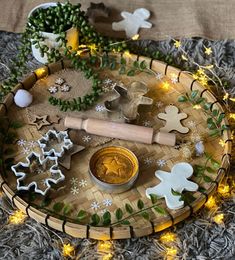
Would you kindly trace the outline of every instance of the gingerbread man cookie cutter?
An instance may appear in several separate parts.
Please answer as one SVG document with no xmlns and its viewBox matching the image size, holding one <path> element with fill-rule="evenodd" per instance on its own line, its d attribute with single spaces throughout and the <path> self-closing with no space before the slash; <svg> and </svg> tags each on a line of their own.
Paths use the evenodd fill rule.
<svg viewBox="0 0 235 260">
<path fill-rule="evenodd" d="M 148 87 L 142 82 L 140 82 L 136 81 L 136 82 L 131 83 L 130 87 L 121 86 L 117 85 L 114 87 L 114 91 L 115 91 L 117 95 L 112 100 L 104 102 L 104 105 L 107 111 L 112 112 L 114 112 L 121 111 L 123 116 L 127 122 L 130 122 L 136 119 L 138 115 L 139 115 L 138 110 L 139 105 L 152 105 L 153 101 L 152 99 L 144 96 L 148 91 Z"/>
<path fill-rule="evenodd" d="M 181 133 L 185 133 L 184 134 L 189 132 L 189 128 L 188 127 L 184 127 L 181 123 L 181 120 L 187 118 L 187 114 L 185 113 L 179 113 L 179 109 L 175 106 L 171 105 L 165 107 L 165 113 L 159 113 L 158 116 L 159 119 L 162 119 L 166 121 L 166 123 L 164 127 L 160 128 L 160 131 L 165 132 L 169 132 L 173 130 L 175 130 Z"/>
<path fill-rule="evenodd" d="M 162 181 L 159 184 L 154 187 L 146 189 L 146 194 L 150 199 L 150 194 L 154 194 L 161 198 L 162 197 L 164 197 L 166 202 L 167 208 L 175 210 L 181 208 L 184 206 L 184 201 L 181 200 L 181 196 L 174 195 L 171 190 L 173 190 L 180 193 L 184 190 L 191 191 L 195 191 L 198 189 L 198 185 L 195 183 L 191 181 L 187 180 L 187 178 L 191 177 L 193 173 L 193 168 L 189 163 L 181 162 L 182 163 L 178 163 L 173 166 L 171 172 L 161 171 L 163 170 L 157 170 L 154 175 Z"/>
</svg>

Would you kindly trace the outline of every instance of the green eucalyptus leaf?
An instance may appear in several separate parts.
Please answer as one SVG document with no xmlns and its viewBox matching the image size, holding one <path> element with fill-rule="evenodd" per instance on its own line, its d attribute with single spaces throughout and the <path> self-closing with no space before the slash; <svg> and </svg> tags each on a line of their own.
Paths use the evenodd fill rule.
<svg viewBox="0 0 235 260">
<path fill-rule="evenodd" d="M 213 168 L 217 170 L 220 166 L 220 163 L 216 160 L 212 158 L 211 161 L 211 165 L 212 163 Z"/>
<path fill-rule="evenodd" d="M 149 212 L 148 214 L 145 210 L 144 212 L 141 213 L 141 215 L 144 219 L 149 220 L 150 218 Z"/>
<path fill-rule="evenodd" d="M 103 215 L 103 219 L 111 219 L 111 215 L 109 211 L 106 211 Z"/>
<path fill-rule="evenodd" d="M 106 226 L 110 225 L 111 223 L 111 219 L 107 218 L 105 219 L 103 219 L 103 225 Z"/>
<path fill-rule="evenodd" d="M 91 218 L 92 223 L 91 224 L 95 226 L 97 226 L 99 224 L 100 220 L 100 218 L 98 214 L 96 213 L 92 215 Z"/>
<path fill-rule="evenodd" d="M 172 189 L 171 190 L 172 194 L 175 196 L 180 196 L 183 195 L 179 192 Z"/>
<path fill-rule="evenodd" d="M 83 210 L 80 210 L 77 215 L 77 220 L 81 221 L 85 219 L 87 216 L 87 212 Z"/>
<path fill-rule="evenodd" d="M 195 99 L 198 94 L 199 91 L 197 90 L 193 90 L 191 93 L 190 97 L 192 98 L 190 99 Z"/>
<path fill-rule="evenodd" d="M 127 72 L 127 76 L 134 76 L 135 74 L 135 70 L 132 69 Z"/>
<path fill-rule="evenodd" d="M 205 175 L 204 174 L 203 179 L 206 183 L 212 182 L 212 180 L 209 176 Z"/>
<path fill-rule="evenodd" d="M 225 117 L 225 115 L 226 114 L 222 113 L 218 116 L 217 121 L 217 123 L 220 124 Z"/>
<path fill-rule="evenodd" d="M 134 61 L 133 64 L 133 65 L 135 68 L 139 68 L 139 62 L 138 61 Z"/>
<path fill-rule="evenodd" d="M 158 196 L 155 194 L 150 194 L 150 196 L 152 204 L 155 204 L 158 200 Z"/>
<path fill-rule="evenodd" d="M 125 66 L 121 66 L 119 70 L 119 74 L 125 74 L 126 72 L 126 67 Z"/>
<path fill-rule="evenodd" d="M 126 225 L 130 225 L 130 222 L 127 220 L 123 220 L 121 223 L 121 224 Z"/>
<path fill-rule="evenodd" d="M 219 113 L 219 110 L 215 109 L 213 110 L 212 111 L 212 115 L 215 117 L 217 117 Z"/>
<path fill-rule="evenodd" d="M 137 207 L 140 209 L 143 209 L 144 208 L 144 204 L 142 200 L 140 198 L 137 203 Z"/>
<path fill-rule="evenodd" d="M 221 135 L 221 133 L 219 129 L 214 129 L 210 131 L 209 135 L 212 137 L 216 137 Z"/>
<path fill-rule="evenodd" d="M 206 99 L 202 97 L 201 97 L 196 100 L 196 104 L 200 104 Z"/>
<path fill-rule="evenodd" d="M 165 215 L 166 213 L 166 212 L 164 208 L 159 206 L 155 206 L 154 209 L 156 212 L 162 215 Z"/>
<path fill-rule="evenodd" d="M 214 169 L 210 168 L 212 167 L 207 166 L 206 169 L 207 172 L 211 173 L 215 173 Z"/>
<path fill-rule="evenodd" d="M 123 211 L 119 208 L 118 208 L 115 213 L 115 215 L 117 220 L 121 220 L 123 216 Z"/>
<path fill-rule="evenodd" d="M 181 96 L 178 98 L 178 102 L 185 102 L 189 99 L 185 96 Z"/>
<path fill-rule="evenodd" d="M 122 57 L 121 56 L 120 64 L 125 65 L 126 65 L 126 59 Z"/>
<path fill-rule="evenodd" d="M 144 59 L 142 62 L 141 60 L 140 67 L 142 70 L 146 69 L 147 66 Z"/>
<path fill-rule="evenodd" d="M 47 197 L 44 198 L 40 205 L 42 207 L 46 207 L 50 205 L 52 201 L 52 199 L 51 198 L 47 196 Z"/>
<path fill-rule="evenodd" d="M 207 103 L 209 102 L 205 103 L 203 107 L 205 110 L 209 110 L 211 106 L 211 103 Z"/>
<path fill-rule="evenodd" d="M 134 210 L 133 209 L 131 205 L 127 203 L 126 202 L 125 207 L 126 211 L 130 214 L 132 214 Z"/>
<path fill-rule="evenodd" d="M 57 213 L 61 211 L 64 206 L 64 203 L 62 202 L 58 202 L 53 205 L 53 210 Z"/>
<path fill-rule="evenodd" d="M 66 215 L 70 214 L 72 210 L 72 209 L 71 205 L 67 204 L 66 204 L 63 209 L 63 214 Z"/>
</svg>

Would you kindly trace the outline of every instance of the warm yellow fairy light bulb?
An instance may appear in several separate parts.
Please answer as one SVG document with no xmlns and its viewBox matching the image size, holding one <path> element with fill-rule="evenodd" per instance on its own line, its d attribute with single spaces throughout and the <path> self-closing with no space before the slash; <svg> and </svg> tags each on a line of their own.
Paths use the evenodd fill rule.
<svg viewBox="0 0 235 260">
<path fill-rule="evenodd" d="M 165 82 L 162 83 L 162 88 L 165 90 L 169 90 L 170 86 L 170 84 L 169 83 L 165 81 Z"/>
<path fill-rule="evenodd" d="M 114 256 L 110 253 L 107 254 L 102 257 L 102 260 L 111 260 L 113 257 Z"/>
<path fill-rule="evenodd" d="M 232 100 L 230 101 L 235 102 L 235 98 L 229 98 L 229 100 Z"/>
<path fill-rule="evenodd" d="M 168 258 L 166 259 L 172 259 L 174 258 L 170 258 L 176 256 L 178 251 L 177 248 L 173 247 L 167 247 L 166 250 L 166 255 Z"/>
<path fill-rule="evenodd" d="M 112 246 L 113 246 L 111 241 L 99 241 L 97 246 L 97 250 L 100 252 L 108 253 L 112 250 Z"/>
<path fill-rule="evenodd" d="M 226 144 L 224 140 L 220 139 L 219 142 L 219 144 L 222 146 L 220 147 L 224 147 Z"/>
<path fill-rule="evenodd" d="M 224 96 L 223 95 L 223 100 L 227 100 L 229 96 L 228 92 L 227 94 L 226 92 Z"/>
<path fill-rule="evenodd" d="M 176 237 L 176 234 L 172 232 L 167 232 L 163 234 L 160 236 L 160 241 L 163 243 L 167 243 L 175 241 Z"/>
<path fill-rule="evenodd" d="M 74 253 L 75 249 L 70 243 L 66 244 L 63 244 L 63 256 L 67 257 L 71 257 Z"/>
<path fill-rule="evenodd" d="M 217 192 L 223 196 L 227 196 L 230 191 L 230 188 L 228 184 L 220 184 L 217 191 L 219 191 Z"/>
<path fill-rule="evenodd" d="M 27 216 L 22 210 L 16 210 L 13 214 L 9 216 L 9 223 L 12 224 L 19 224 L 23 223 Z"/>
<path fill-rule="evenodd" d="M 207 69 L 211 69 L 215 66 L 212 64 L 208 64 L 210 65 L 206 65 L 205 68 Z"/>
<path fill-rule="evenodd" d="M 132 56 L 129 51 L 124 51 L 123 56 L 125 58 L 131 58 Z"/>
<path fill-rule="evenodd" d="M 235 113 L 230 113 L 229 116 L 229 118 L 235 120 Z"/>
<path fill-rule="evenodd" d="M 180 48 L 181 46 L 181 42 L 176 40 L 175 39 L 174 45 L 176 48 Z"/>
<path fill-rule="evenodd" d="M 197 110 L 201 109 L 201 105 L 197 104 L 192 107 Z"/>
<path fill-rule="evenodd" d="M 181 56 L 182 60 L 183 60 L 187 61 L 188 59 L 183 53 Z"/>
<path fill-rule="evenodd" d="M 132 36 L 132 38 L 130 39 L 135 40 L 139 39 L 139 34 L 135 34 L 137 35 Z"/>
<path fill-rule="evenodd" d="M 205 52 L 204 50 L 205 54 L 209 55 L 213 52 L 212 51 L 211 47 L 207 48 L 206 46 L 205 48 Z"/>
<path fill-rule="evenodd" d="M 223 224 L 224 216 L 224 214 L 222 213 L 218 214 L 217 215 L 213 217 L 213 221 L 218 224 L 221 225 L 219 224 Z"/>
<path fill-rule="evenodd" d="M 39 68 L 34 71 L 34 72 L 37 76 L 38 79 L 42 78 L 46 76 L 47 76 L 48 72 L 46 66 L 45 68 L 41 67 L 43 68 Z"/>
<path fill-rule="evenodd" d="M 215 199 L 212 195 L 205 204 L 205 208 L 206 207 L 209 209 L 213 208 L 217 206 L 216 203 Z"/>
</svg>

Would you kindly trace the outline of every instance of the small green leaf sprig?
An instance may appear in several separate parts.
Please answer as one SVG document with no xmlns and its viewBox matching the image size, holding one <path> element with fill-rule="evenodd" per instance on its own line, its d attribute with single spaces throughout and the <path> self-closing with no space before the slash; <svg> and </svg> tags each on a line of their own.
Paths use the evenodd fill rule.
<svg viewBox="0 0 235 260">
<path fill-rule="evenodd" d="M 197 164 L 193 166 L 194 170 L 194 176 L 198 178 L 200 183 L 202 181 L 209 183 L 213 181 L 212 178 L 207 174 L 216 174 L 218 169 L 219 169 L 220 165 L 218 161 L 213 158 L 211 154 L 205 153 L 205 157 L 206 159 L 204 164 L 203 165 L 199 165 Z"/>
<path fill-rule="evenodd" d="M 158 214 L 165 215 L 166 213 L 165 209 L 158 204 L 158 197 L 152 193 L 150 196 L 152 204 L 151 206 L 145 206 L 144 202 L 140 199 L 137 201 L 136 208 L 133 207 L 128 203 L 125 204 L 125 209 L 118 208 L 114 213 L 114 219 L 112 222 L 112 216 L 110 211 L 106 211 L 104 214 L 100 215 L 96 213 L 91 215 L 86 211 L 82 209 L 77 212 L 76 218 L 71 218 L 70 216 L 73 211 L 73 206 L 69 204 L 62 202 L 56 202 L 50 207 L 51 209 L 46 208 L 52 203 L 52 199 L 48 196 L 45 197 L 41 203 L 41 205 L 35 204 L 32 202 L 37 198 L 34 196 L 28 196 L 28 198 L 31 202 L 31 205 L 37 208 L 37 209 L 41 209 L 54 215 L 55 215 L 61 219 L 66 219 L 71 221 L 75 223 L 86 224 L 88 223 L 93 226 L 107 226 L 126 225 L 130 225 L 130 219 L 136 216 L 140 216 L 147 220 L 152 220 L 148 211 L 154 209 Z M 32 195 L 36 195 L 33 192 Z"/>
<path fill-rule="evenodd" d="M 210 110 L 212 103 L 208 102 L 206 98 L 202 97 L 199 96 L 199 92 L 198 90 L 194 90 L 190 93 L 186 93 L 185 95 L 181 96 L 178 98 L 178 102 L 189 102 L 191 103 L 193 107 L 197 105 L 200 105 L 206 115 L 208 116 L 207 121 L 207 128 L 210 130 L 209 135 L 213 137 L 217 137 L 222 135 L 224 130 L 230 129 L 227 125 L 223 124 L 222 123 L 222 122 L 225 117 L 225 113 L 221 112 L 217 109 Z"/>
<path fill-rule="evenodd" d="M 17 121 L 10 121 L 7 117 L 4 117 L 0 118 L 0 170 L 6 178 L 7 172 L 11 167 L 14 161 L 14 156 L 12 155 L 16 152 L 12 146 L 15 142 L 17 138 L 16 129 L 20 128 L 23 124 Z M 4 146 L 7 145 L 7 148 Z"/>
</svg>

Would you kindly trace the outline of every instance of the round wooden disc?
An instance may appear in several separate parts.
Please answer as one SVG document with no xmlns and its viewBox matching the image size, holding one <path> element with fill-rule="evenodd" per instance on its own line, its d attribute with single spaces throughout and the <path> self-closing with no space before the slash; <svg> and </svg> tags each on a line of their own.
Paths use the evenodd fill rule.
<svg viewBox="0 0 235 260">
<path fill-rule="evenodd" d="M 130 225 L 92 226 L 86 221 L 77 223 L 76 218 L 79 211 L 84 209 L 91 215 L 95 213 L 102 215 L 106 210 L 110 211 L 115 223 L 115 210 L 120 207 L 125 213 L 124 217 L 128 215 L 125 210 L 125 203 L 130 204 L 137 212 L 137 201 L 141 199 L 146 207 L 151 206 L 151 202 L 145 195 L 145 189 L 156 185 L 160 182 L 155 176 L 155 171 L 159 169 L 169 171 L 175 163 L 185 161 L 182 156 L 182 149 L 155 144 L 150 145 L 114 139 L 92 136 L 81 131 L 70 131 L 71 137 L 76 145 L 85 146 L 85 149 L 71 155 L 71 165 L 70 170 L 61 167 L 66 179 L 50 190 L 48 195 L 52 200 L 50 204 L 42 207 L 43 196 L 36 194 L 33 199 L 25 193 L 17 193 L 15 173 L 9 171 L 5 177 L 2 173 L 0 179 L 0 184 L 3 190 L 16 206 L 38 221 L 58 230 L 79 238 L 108 239 L 121 239 L 145 236 L 165 229 L 183 220 L 202 207 L 212 193 L 216 191 L 218 184 L 228 169 L 231 150 L 230 131 L 226 129 L 221 137 L 210 137 L 206 122 L 208 117 L 201 109 L 195 109 L 188 102 L 182 103 L 177 102 L 179 96 L 191 90 L 198 90 L 200 95 L 212 103 L 211 110 L 217 109 L 222 113 L 223 109 L 211 92 L 203 87 L 188 74 L 157 60 L 131 55 L 130 60 L 145 60 L 147 66 L 157 73 L 161 73 L 163 77 L 161 81 L 152 75 L 142 73 L 131 77 L 121 75 L 116 71 L 104 71 L 102 77 L 108 77 L 117 82 L 122 81 L 127 87 L 133 81 L 144 81 L 149 89 L 147 96 L 153 99 L 153 106 L 138 107 L 140 114 L 138 124 L 154 127 L 155 132 L 164 126 L 165 122 L 157 117 L 160 112 L 164 112 L 165 106 L 172 104 L 178 107 L 180 111 L 185 113 L 189 116 L 182 121 L 183 125 L 189 127 L 190 131 L 186 134 L 180 134 L 176 132 L 177 137 L 186 141 L 195 140 L 203 136 L 206 151 L 213 156 L 215 160 L 219 161 L 220 166 L 215 173 L 206 173 L 211 179 L 207 182 L 202 178 L 194 177 L 190 178 L 201 186 L 200 191 L 191 193 L 191 201 L 180 210 L 171 210 L 167 208 L 164 199 L 159 199 L 159 205 L 165 209 L 165 214 L 161 214 L 153 209 L 148 210 L 150 221 L 136 215 L 130 219 Z M 118 121 L 122 121 L 119 113 L 109 113 L 103 110 L 102 103 L 113 94 L 109 92 L 105 93 L 97 103 L 98 105 L 84 112 L 61 112 L 57 107 L 51 106 L 48 102 L 49 93 L 47 88 L 54 84 L 55 78 L 63 77 L 72 89 L 68 92 L 59 91 L 54 95 L 66 99 L 81 96 L 88 92 L 91 87 L 89 80 L 84 79 L 83 74 L 72 69 L 69 61 L 65 61 L 47 65 L 37 70 L 30 75 L 11 92 L 0 106 L 0 116 L 7 115 L 10 120 L 16 120 L 24 123 L 23 127 L 16 129 L 18 138 L 27 141 L 23 146 L 13 145 L 15 162 L 25 161 L 26 154 L 32 150 L 40 153 L 39 147 L 28 147 L 29 141 L 37 141 L 49 129 L 63 130 L 63 119 L 68 115 L 80 117 L 85 116 Z M 102 191 L 95 185 L 89 177 L 88 170 L 89 161 L 94 152 L 104 146 L 125 146 L 135 153 L 139 161 L 139 177 L 133 188 L 123 193 L 117 194 L 109 194 Z M 14 95 L 19 88 L 26 88 L 33 94 L 34 100 L 30 107 L 22 109 L 17 107 L 13 103 Z M 35 115 L 41 116 L 48 115 L 47 120 L 54 123 L 48 126 L 44 126 L 40 129 L 29 123 Z M 193 165 L 204 165 L 205 157 L 194 157 L 187 161 Z M 56 213 L 53 207 L 58 202 L 63 202 L 67 209 Z M 169 83 L 169 89 L 162 87 L 163 80 Z M 178 83 L 170 82 L 173 76 L 178 78 Z M 219 143 L 220 138 L 225 142 L 223 148 Z M 229 125 L 225 117 L 222 124 Z M 160 162 L 166 162 L 165 166 L 160 164 Z"/>
</svg>

